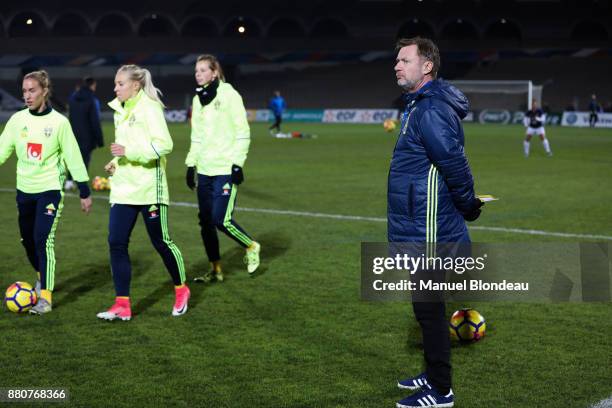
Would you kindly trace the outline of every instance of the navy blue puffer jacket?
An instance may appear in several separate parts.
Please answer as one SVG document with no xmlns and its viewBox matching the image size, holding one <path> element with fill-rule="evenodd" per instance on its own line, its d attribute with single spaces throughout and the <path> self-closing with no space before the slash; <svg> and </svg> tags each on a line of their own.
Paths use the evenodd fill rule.
<svg viewBox="0 0 612 408">
<path fill-rule="evenodd" d="M 473 185 L 473 179 L 464 150 L 464 135 L 461 122 L 468 112 L 468 101 L 464 94 L 443 80 L 432 80 L 415 93 L 403 95 L 407 106 L 402 116 L 400 131 L 391 162 L 388 181 L 388 242 L 469 242 L 469 236 L 463 215 L 473 210 L 476 201 Z"/>
</svg>

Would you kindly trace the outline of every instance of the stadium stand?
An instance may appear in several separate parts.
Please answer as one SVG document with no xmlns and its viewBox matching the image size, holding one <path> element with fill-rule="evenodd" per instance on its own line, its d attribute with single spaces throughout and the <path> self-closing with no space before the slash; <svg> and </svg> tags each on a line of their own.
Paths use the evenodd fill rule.
<svg viewBox="0 0 612 408">
<path fill-rule="evenodd" d="M 203 52 L 217 53 L 228 72 L 228 77 L 243 94 L 247 107 L 264 107 L 272 89 L 280 88 L 293 108 L 321 108 L 392 107 L 398 90 L 389 76 L 394 61 L 393 46 L 397 36 L 427 35 L 434 38 L 443 52 L 442 77 L 449 79 L 529 79 L 544 86 L 544 103 L 557 112 L 570 104 L 581 105 L 591 92 L 598 91 L 604 102 L 612 97 L 606 76 L 612 54 L 612 6 L 606 1 L 587 0 L 580 2 L 564 0 L 533 1 L 519 0 L 491 4 L 483 1 L 458 2 L 450 0 L 423 1 L 411 0 L 356 0 L 293 2 L 266 0 L 255 2 L 224 1 L 211 4 L 197 1 L 150 1 L 144 6 L 113 0 L 98 5 L 64 0 L 59 8 L 49 2 L 22 3 L 15 0 L 6 0 L 0 8 L 0 87 L 16 97 L 20 97 L 19 80 L 24 70 L 44 67 L 51 72 L 58 104 L 62 104 L 83 76 L 92 75 L 99 79 L 98 93 L 103 101 L 112 99 L 112 77 L 116 68 L 123 63 L 138 63 L 151 69 L 171 108 L 185 108 L 193 89 L 192 66 L 194 55 Z"/>
</svg>

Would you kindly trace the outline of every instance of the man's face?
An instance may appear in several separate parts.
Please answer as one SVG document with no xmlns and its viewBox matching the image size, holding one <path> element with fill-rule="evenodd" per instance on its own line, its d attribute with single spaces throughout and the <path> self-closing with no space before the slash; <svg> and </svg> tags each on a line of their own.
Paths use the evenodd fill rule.
<svg viewBox="0 0 612 408">
<path fill-rule="evenodd" d="M 416 45 L 411 45 L 403 47 L 399 50 L 394 68 L 396 75 L 398 85 L 406 91 L 413 92 L 419 89 L 423 82 L 424 82 L 425 74 L 431 72 L 431 62 L 423 60 L 418 54 Z"/>
</svg>

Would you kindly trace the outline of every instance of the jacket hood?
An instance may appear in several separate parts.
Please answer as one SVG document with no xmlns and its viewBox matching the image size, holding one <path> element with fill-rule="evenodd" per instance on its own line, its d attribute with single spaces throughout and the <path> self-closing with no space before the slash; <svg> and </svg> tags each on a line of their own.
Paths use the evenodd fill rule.
<svg viewBox="0 0 612 408">
<path fill-rule="evenodd" d="M 87 87 L 81 87 L 74 95 L 74 100 L 81 101 L 86 101 L 91 99 L 93 95 L 93 92 Z"/>
<path fill-rule="evenodd" d="M 469 110 L 469 103 L 466 96 L 458 89 L 442 79 L 437 79 L 429 82 L 418 91 L 412 94 L 406 94 L 408 100 L 416 98 L 434 98 L 442 101 L 450 106 L 458 115 L 462 120 L 466 116 Z"/>
</svg>

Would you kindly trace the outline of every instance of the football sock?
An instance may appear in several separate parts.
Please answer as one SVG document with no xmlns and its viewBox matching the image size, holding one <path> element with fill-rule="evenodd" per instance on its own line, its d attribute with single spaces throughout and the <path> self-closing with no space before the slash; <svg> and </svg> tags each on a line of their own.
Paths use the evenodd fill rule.
<svg viewBox="0 0 612 408">
<path fill-rule="evenodd" d="M 121 296 L 117 296 L 115 302 L 117 304 L 124 307 L 130 308 L 130 298 L 128 297 Z"/>
<path fill-rule="evenodd" d="M 219 261 L 216 261 L 212 262 L 212 268 L 214 272 L 220 272 L 222 271 L 221 262 Z"/>
<path fill-rule="evenodd" d="M 543 145 L 544 149 L 545 149 L 546 153 L 550 153 L 551 152 L 549 142 L 546 138 L 542 141 Z"/>
<path fill-rule="evenodd" d="M 524 141 L 523 145 L 524 149 L 524 153 L 526 157 L 527 156 L 529 155 L 530 143 L 529 141 Z"/>
<path fill-rule="evenodd" d="M 175 285 L 175 289 L 181 289 L 187 286 L 184 284 L 180 284 L 182 285 Z"/>
<path fill-rule="evenodd" d="M 52 292 L 46 289 L 42 289 L 41 292 L 41 298 L 45 299 L 50 305 L 52 302 Z"/>
</svg>

